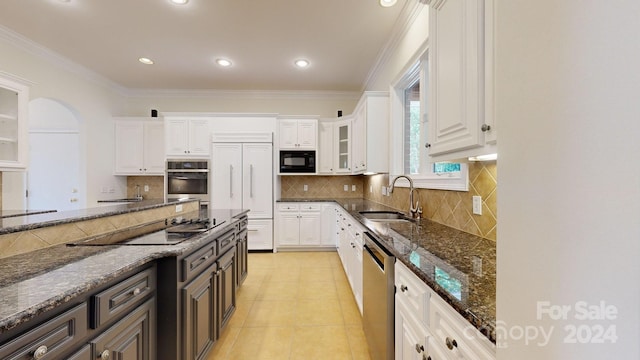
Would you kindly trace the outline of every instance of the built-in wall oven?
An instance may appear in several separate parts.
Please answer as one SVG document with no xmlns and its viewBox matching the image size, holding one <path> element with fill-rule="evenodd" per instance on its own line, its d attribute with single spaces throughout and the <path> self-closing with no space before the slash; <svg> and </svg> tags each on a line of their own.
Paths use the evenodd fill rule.
<svg viewBox="0 0 640 360">
<path fill-rule="evenodd" d="M 186 198 L 199 199 L 202 205 L 208 205 L 209 199 L 208 189 L 209 187 L 209 161 L 205 159 L 190 160 L 180 159 L 172 159 L 166 161 L 166 190 L 167 200 L 172 200 Z"/>
</svg>

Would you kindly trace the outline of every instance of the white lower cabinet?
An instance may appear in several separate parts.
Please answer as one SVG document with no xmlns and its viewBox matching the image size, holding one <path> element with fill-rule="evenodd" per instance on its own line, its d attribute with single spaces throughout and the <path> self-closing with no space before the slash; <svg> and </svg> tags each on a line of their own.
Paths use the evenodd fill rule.
<svg viewBox="0 0 640 360">
<path fill-rule="evenodd" d="M 277 203 L 276 228 L 276 241 L 278 249 L 288 248 L 319 247 L 323 246 L 321 234 L 321 209 L 322 207 L 320 203 L 285 203 Z"/>
<path fill-rule="evenodd" d="M 272 241 L 273 235 L 273 221 L 269 219 L 270 220 L 259 220 L 249 219 L 247 229 L 248 227 L 248 248 L 252 250 L 271 250 L 273 247 Z"/>
<path fill-rule="evenodd" d="M 475 360 L 490 360 L 496 358 L 494 345 L 414 274 L 402 262 L 396 261 L 395 270 L 395 284 L 396 288 L 395 303 L 395 359 L 450 360 L 468 359 Z"/>
<path fill-rule="evenodd" d="M 363 309 L 363 291 L 362 264 L 363 236 L 364 230 L 345 210 L 337 209 L 337 221 L 336 219 L 338 242 L 337 247 L 340 258 L 360 312 L 362 315 Z"/>
</svg>

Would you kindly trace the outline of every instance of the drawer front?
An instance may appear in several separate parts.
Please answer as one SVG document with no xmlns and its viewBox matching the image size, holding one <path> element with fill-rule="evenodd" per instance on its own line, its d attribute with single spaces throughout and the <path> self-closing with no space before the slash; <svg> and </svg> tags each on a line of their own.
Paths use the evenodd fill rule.
<svg viewBox="0 0 640 360">
<path fill-rule="evenodd" d="M 91 355 L 91 346 L 89 345 L 85 345 L 85 346 L 65 360 L 92 360 L 93 358 Z"/>
<path fill-rule="evenodd" d="M 62 355 L 77 346 L 76 342 L 87 334 L 87 305 L 84 303 L 42 324 L 5 344 L 0 346 L 0 359 L 12 360 L 25 359 L 54 359 L 61 358 Z"/>
<path fill-rule="evenodd" d="M 214 262 L 217 256 L 217 241 L 212 241 L 212 242 L 182 259 L 181 262 L 181 281 L 184 282 L 194 276 L 198 275 L 201 271 L 205 269 Z"/>
<path fill-rule="evenodd" d="M 217 238 L 218 250 L 218 254 L 221 255 L 236 245 L 236 236 L 234 232 L 235 231 L 230 231 Z"/>
<path fill-rule="evenodd" d="M 95 329 L 109 321 L 115 317 L 126 313 L 131 309 L 138 305 L 145 297 L 156 289 L 156 283 L 155 268 L 151 268 L 136 274 L 122 281 L 91 297 L 92 311 L 90 322 L 91 328 Z"/>
<path fill-rule="evenodd" d="M 244 217 L 242 218 L 241 218 L 237 226 L 237 229 L 239 232 L 244 230 L 247 229 L 248 225 L 248 217 Z"/>
<path fill-rule="evenodd" d="M 321 211 L 321 204 L 319 203 L 304 203 L 299 205 L 299 210 L 302 212 L 317 212 Z"/>
<path fill-rule="evenodd" d="M 400 261 L 396 261 L 395 268 L 395 275 L 396 299 L 404 304 L 419 321 L 424 325 L 428 325 L 430 292 L 426 284 L 423 282 L 404 265 Z"/>
<path fill-rule="evenodd" d="M 480 360 L 491 359 L 495 359 L 495 346 L 482 334 L 438 296 L 434 294 L 431 298 L 430 305 L 430 330 L 438 347 L 447 351 L 451 356 L 462 359 L 476 359 Z"/>
<path fill-rule="evenodd" d="M 292 203 L 278 203 L 277 207 L 278 211 L 285 212 L 296 212 L 300 209 L 299 208 L 298 204 Z"/>
</svg>

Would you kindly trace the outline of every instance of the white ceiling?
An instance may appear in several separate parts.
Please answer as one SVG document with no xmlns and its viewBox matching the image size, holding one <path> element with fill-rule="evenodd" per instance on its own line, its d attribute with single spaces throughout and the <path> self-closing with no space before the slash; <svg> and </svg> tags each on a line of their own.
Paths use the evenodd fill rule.
<svg viewBox="0 0 640 360">
<path fill-rule="evenodd" d="M 191 0 L 185 5 L 175 5 L 166 0 L 72 0 L 65 2 L 58 0 L 0 0 L 0 25 L 29 39 L 129 89 L 184 89 L 362 91 L 370 71 L 393 34 L 395 24 L 408 0 L 401 0 L 392 8 L 382 8 L 376 0 Z M 213 62 L 218 56 L 233 60 L 233 67 L 223 69 Z M 296 69 L 292 63 L 299 58 L 307 58 L 312 64 L 306 69 Z M 155 60 L 155 65 L 143 65 L 137 61 L 141 56 Z"/>
</svg>

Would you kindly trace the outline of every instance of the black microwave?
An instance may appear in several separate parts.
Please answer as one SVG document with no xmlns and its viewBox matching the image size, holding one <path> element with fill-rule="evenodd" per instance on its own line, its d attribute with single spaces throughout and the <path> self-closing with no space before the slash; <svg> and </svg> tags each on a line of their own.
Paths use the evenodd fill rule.
<svg viewBox="0 0 640 360">
<path fill-rule="evenodd" d="M 280 150 L 279 172 L 283 174 L 292 173 L 316 173 L 316 151 L 312 150 L 305 151 L 297 150 Z"/>
</svg>

